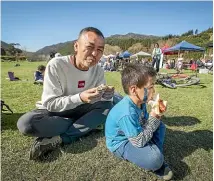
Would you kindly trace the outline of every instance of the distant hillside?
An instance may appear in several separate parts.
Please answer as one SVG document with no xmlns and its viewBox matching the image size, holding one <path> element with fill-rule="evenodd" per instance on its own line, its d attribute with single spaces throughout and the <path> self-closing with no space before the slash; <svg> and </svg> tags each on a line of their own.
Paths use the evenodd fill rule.
<svg viewBox="0 0 214 181">
<path fill-rule="evenodd" d="M 48 55 L 51 53 L 49 52 L 55 51 L 61 53 L 63 55 L 71 54 L 74 53 L 73 45 L 75 40 L 71 41 L 70 41 L 63 43 L 56 44 L 48 46 L 47 46 L 35 52 L 35 55 L 42 55 L 40 54 Z M 133 39 L 138 40 L 150 39 L 155 40 L 161 38 L 156 36 L 150 35 L 144 35 L 132 33 L 129 33 L 125 35 L 118 35 L 120 34 L 113 35 L 109 37 L 106 38 L 106 43 L 108 44 L 112 39 L 117 40 L 115 39 L 119 39 L 120 41 L 124 39 L 125 40 Z M 129 48 L 128 46 L 127 48 Z"/>
<path fill-rule="evenodd" d="M 122 35 L 116 34 L 109 37 L 106 39 L 111 38 L 119 38 L 124 39 L 122 38 L 129 39 L 131 38 L 136 39 L 154 39 L 159 38 L 161 37 L 150 35 L 136 34 L 134 33 L 127 33 L 129 34 Z"/>
<path fill-rule="evenodd" d="M 129 50 L 136 50 L 140 49 L 147 52 L 151 52 L 153 48 L 154 43 L 158 42 L 161 47 L 167 44 L 168 46 L 172 46 L 184 40 L 199 46 L 206 47 L 206 45 L 212 41 L 213 28 L 210 28 L 196 35 L 194 35 L 192 30 L 185 33 L 181 35 L 170 35 L 172 34 L 160 37 L 162 36 L 145 35 L 141 34 L 129 33 L 124 35 L 116 34 L 106 38 L 106 43 L 108 46 L 108 50 L 109 48 L 110 47 L 116 47 L 122 51 Z M 39 50 L 34 54 L 38 55 L 45 54 L 45 55 L 49 55 L 51 51 L 56 51 L 62 54 L 62 55 L 73 54 L 74 52 L 73 46 L 74 42 L 75 41 L 68 41 L 68 42 L 56 44 L 55 45 L 47 46 Z M 135 45 L 138 45 L 139 47 L 140 48 L 135 49 Z M 116 49 L 111 52 L 117 52 Z M 141 45 L 140 47 L 139 44 Z M 131 52 L 134 53 L 136 52 Z"/>
<path fill-rule="evenodd" d="M 1 47 L 5 48 L 3 49 L 8 49 L 10 45 L 7 43 L 3 41 L 1 41 Z"/>
<path fill-rule="evenodd" d="M 7 49 L 9 49 L 11 45 L 10 44 L 3 41 L 1 41 L 1 48 L 2 46 L 4 50 L 7 51 L 9 50 Z M 22 50 L 24 55 L 29 56 L 30 56 L 35 52 L 30 52 Z"/>
<path fill-rule="evenodd" d="M 115 52 L 128 50 L 132 53 L 135 53 L 137 51 L 142 50 L 147 52 L 151 52 L 155 43 L 159 43 L 160 47 L 164 46 L 166 43 L 168 46 L 172 46 L 184 40 L 188 41 L 188 42 L 202 47 L 206 47 L 206 45 L 211 43 L 212 45 L 213 33 L 213 28 L 210 28 L 198 34 L 194 34 L 192 29 L 180 35 L 174 35 L 170 34 L 165 36 L 158 36 L 139 34 L 133 33 L 129 33 L 124 35 L 116 34 L 106 38 L 106 43 L 105 52 L 111 53 L 115 53 Z M 37 57 L 40 56 L 44 56 L 48 57 L 50 54 L 50 52 L 55 51 L 60 53 L 63 55 L 73 54 L 74 53 L 74 49 L 73 45 L 75 40 L 71 41 L 69 41 L 48 46 L 46 46 L 42 48 L 34 53 L 30 52 L 27 52 L 28 55 L 32 55 Z M 1 41 L 2 46 L 7 48 L 10 45 L 5 42 Z"/>
<path fill-rule="evenodd" d="M 64 43 L 60 43 L 44 47 L 45 48 L 40 49 L 34 53 L 36 54 L 34 55 L 41 55 L 41 54 L 45 55 L 49 55 L 50 53 L 50 52 L 54 51 L 59 52 L 62 54 L 67 54 L 67 53 L 69 54 L 70 53 L 73 46 L 72 46 L 74 41 L 68 41 Z"/>
</svg>

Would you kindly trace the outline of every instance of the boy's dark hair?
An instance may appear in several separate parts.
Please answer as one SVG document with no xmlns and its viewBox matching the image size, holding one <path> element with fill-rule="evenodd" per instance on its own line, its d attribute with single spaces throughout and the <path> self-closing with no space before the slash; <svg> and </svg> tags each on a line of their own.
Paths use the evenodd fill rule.
<svg viewBox="0 0 214 181">
<path fill-rule="evenodd" d="M 39 65 L 37 69 L 40 71 L 45 71 L 46 67 L 43 65 Z"/>
<path fill-rule="evenodd" d="M 148 78 L 150 77 L 154 77 L 156 76 L 156 72 L 154 68 L 152 66 L 148 65 L 139 64 L 135 63 L 129 63 L 131 64 L 127 64 L 125 68 L 122 70 L 121 75 L 121 80 L 124 91 L 127 94 L 129 94 L 129 87 L 133 85 L 135 85 L 140 88 L 148 83 Z"/>
<path fill-rule="evenodd" d="M 82 29 L 79 34 L 78 39 L 82 36 L 80 35 L 82 35 L 87 32 L 93 32 L 99 36 L 101 36 L 104 40 L 104 35 L 103 34 L 99 29 L 92 27 L 87 27 L 83 29 Z"/>
</svg>

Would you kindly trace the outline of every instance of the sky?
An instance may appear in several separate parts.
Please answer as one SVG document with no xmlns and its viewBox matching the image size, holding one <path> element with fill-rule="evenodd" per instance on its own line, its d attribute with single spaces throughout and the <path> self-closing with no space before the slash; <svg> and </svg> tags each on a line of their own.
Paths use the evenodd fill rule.
<svg viewBox="0 0 214 181">
<path fill-rule="evenodd" d="M 80 30 L 88 26 L 93 26 L 101 30 L 106 38 L 115 34 L 126 34 L 130 32 L 139 34 L 163 36 L 169 34 L 173 34 L 180 35 L 192 29 L 194 30 L 198 29 L 199 33 L 213 26 L 213 6 L 212 1 L 206 1 L 202 2 L 198 1 L 191 1 L 187 2 L 183 1 L 178 2 L 168 1 L 162 2 L 158 1 L 154 2 L 138 1 L 133 2 L 129 1 L 119 1 L 115 2 L 111 1 L 95 1 L 91 2 L 65 1 L 61 2 L 57 1 L 33 1 L 35 2 L 25 1 L 20 2 L 12 1 L 1 1 L 1 40 L 7 43 L 19 43 L 22 49 L 29 51 L 34 52 L 44 47 L 63 42 L 75 40 L 79 34 Z"/>
</svg>

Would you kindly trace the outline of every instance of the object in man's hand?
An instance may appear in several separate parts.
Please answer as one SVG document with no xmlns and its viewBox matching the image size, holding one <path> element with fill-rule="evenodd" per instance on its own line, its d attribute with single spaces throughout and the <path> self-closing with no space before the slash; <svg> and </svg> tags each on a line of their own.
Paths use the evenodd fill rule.
<svg viewBox="0 0 214 181">
<path fill-rule="evenodd" d="M 107 88 L 102 96 L 102 98 L 106 99 L 107 100 L 111 99 L 114 95 L 114 87 L 112 86 L 107 86 Z"/>
<path fill-rule="evenodd" d="M 102 84 L 101 85 L 97 87 L 97 91 L 101 94 L 103 94 L 107 88 L 109 86 Z"/>
<path fill-rule="evenodd" d="M 107 85 L 107 89 L 110 90 L 114 89 L 114 86 L 111 86 Z"/>
<path fill-rule="evenodd" d="M 152 100 L 148 102 L 149 106 L 150 104 L 153 110 L 154 108 L 155 113 L 158 115 L 159 115 L 165 112 L 166 110 L 167 105 L 167 101 L 164 101 L 160 99 L 159 95 L 158 93 L 155 99 L 156 100 Z"/>
</svg>

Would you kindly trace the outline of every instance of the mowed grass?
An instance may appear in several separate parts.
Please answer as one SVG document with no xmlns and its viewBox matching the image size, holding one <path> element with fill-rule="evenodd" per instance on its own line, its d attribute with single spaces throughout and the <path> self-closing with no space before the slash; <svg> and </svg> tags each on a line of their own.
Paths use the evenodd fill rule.
<svg viewBox="0 0 214 181">
<path fill-rule="evenodd" d="M 16 125 L 18 118 L 26 112 L 35 108 L 35 102 L 41 99 L 42 86 L 33 84 L 33 73 L 39 64 L 47 64 L 44 62 L 21 62 L 19 67 L 14 67 L 15 63 L 9 63 L 3 62 L 1 65 L 1 97 L 10 107 L 14 112 L 14 114 L 9 114 L 3 113 L 1 123 L 1 149 L 2 153 L 1 162 L 1 176 L 3 181 L 86 181 L 153 181 L 158 179 L 153 174 L 145 171 L 130 163 L 114 157 L 107 149 L 105 145 L 105 138 L 103 132 L 93 133 L 87 137 L 83 137 L 82 141 L 78 141 L 59 150 L 54 152 L 42 161 L 29 161 L 29 151 L 33 138 L 24 136 L 18 132 Z M 159 92 L 162 98 L 168 101 L 168 110 L 162 121 L 167 125 L 164 153 L 165 151 L 165 159 L 171 167 L 174 173 L 174 180 L 197 181 L 209 181 L 213 180 L 213 166 L 212 162 L 213 144 L 213 104 L 212 100 L 213 96 L 213 77 L 209 74 L 200 74 L 201 86 L 196 85 L 190 87 L 174 89 L 163 88 L 162 86 L 156 84 L 156 92 Z M 105 75 L 109 85 L 115 86 L 116 90 L 124 95 L 120 81 L 120 74 L 117 72 L 107 72 Z M 16 76 L 23 80 L 12 82 L 7 79 L 7 71 L 14 71 Z M 167 70 L 161 70 L 162 72 Z"/>
</svg>

